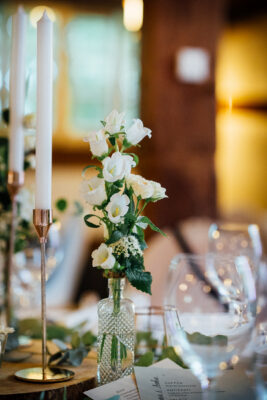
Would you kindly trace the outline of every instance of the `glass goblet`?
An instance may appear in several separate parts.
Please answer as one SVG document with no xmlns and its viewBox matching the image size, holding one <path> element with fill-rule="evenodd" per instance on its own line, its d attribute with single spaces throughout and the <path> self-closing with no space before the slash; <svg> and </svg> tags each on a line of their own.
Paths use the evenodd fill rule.
<svg viewBox="0 0 267 400">
<path fill-rule="evenodd" d="M 208 267 L 210 263 L 223 265 L 224 259 L 215 255 L 198 256 L 185 254 L 180 254 L 173 259 L 170 267 L 172 279 L 169 284 L 165 299 L 165 321 L 167 336 L 167 345 L 173 346 L 175 350 L 199 380 L 203 391 L 203 398 L 212 398 L 215 392 L 210 390 L 212 383 L 221 372 L 227 368 L 230 361 L 237 362 L 241 353 L 250 340 L 255 321 L 255 315 L 251 312 L 250 307 L 241 307 L 242 312 L 240 312 L 240 304 L 236 307 L 233 298 L 227 292 L 222 294 L 218 288 L 208 278 Z M 241 289 L 243 276 L 240 275 L 238 284 Z M 235 265 L 235 257 L 230 260 Z M 244 303 L 248 304 L 248 299 L 244 299 Z M 242 297 L 237 301 L 242 302 Z"/>
</svg>

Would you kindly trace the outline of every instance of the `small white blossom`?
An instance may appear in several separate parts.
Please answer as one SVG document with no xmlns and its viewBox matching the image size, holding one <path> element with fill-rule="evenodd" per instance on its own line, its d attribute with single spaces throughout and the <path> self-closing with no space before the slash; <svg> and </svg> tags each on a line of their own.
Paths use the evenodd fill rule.
<svg viewBox="0 0 267 400">
<path fill-rule="evenodd" d="M 153 181 L 148 181 L 152 184 L 153 188 L 153 192 L 152 197 L 154 201 L 160 200 L 168 197 L 166 194 L 166 189 L 161 186 L 160 183 Z"/>
<path fill-rule="evenodd" d="M 111 222 L 117 224 L 121 221 L 123 216 L 127 213 L 129 208 L 128 206 L 130 202 L 129 197 L 126 195 L 122 195 L 119 193 L 115 193 L 110 199 L 110 201 L 107 206 L 106 209 L 108 212 L 108 216 Z"/>
<path fill-rule="evenodd" d="M 143 140 L 145 136 L 149 136 L 147 137 L 151 138 L 151 131 L 149 128 L 145 128 L 143 125 L 143 122 L 139 119 L 134 119 L 134 121 L 132 125 L 126 130 L 126 137 L 127 141 L 133 145 L 139 144 L 138 143 L 142 140 Z"/>
<path fill-rule="evenodd" d="M 103 167 L 103 174 L 105 181 L 110 182 L 114 182 L 123 179 L 124 177 L 129 175 L 131 171 L 131 167 L 134 167 L 136 164 L 133 159 L 133 157 L 128 155 L 124 155 L 119 152 L 114 152 L 111 157 L 107 157 L 102 161 Z"/>
<path fill-rule="evenodd" d="M 134 193 L 137 197 L 139 196 L 143 199 L 151 198 L 152 196 L 154 191 L 153 186 L 150 181 L 147 180 L 141 176 L 140 175 L 130 174 L 126 179 L 126 181 L 127 185 L 132 187 L 134 191 Z"/>
<path fill-rule="evenodd" d="M 97 177 L 93 177 L 93 178 L 87 180 L 83 180 L 81 184 L 80 190 L 86 202 L 90 204 L 91 205 L 101 205 L 107 198 L 106 192 L 105 189 L 105 183 L 103 179 Z"/>
<path fill-rule="evenodd" d="M 127 258 L 131 255 L 140 256 L 144 255 L 141 249 L 138 241 L 136 237 L 132 235 L 126 237 L 122 237 L 121 239 L 114 243 L 110 245 L 113 249 L 113 254 L 119 255 L 123 254 L 122 255 Z"/>
<path fill-rule="evenodd" d="M 91 151 L 94 156 L 100 157 L 107 153 L 108 153 L 108 145 L 106 139 L 105 131 L 104 129 L 100 129 L 99 131 L 92 133 L 91 132 L 87 138 L 86 136 L 83 140 L 86 142 L 89 142 L 90 148 Z"/>
<path fill-rule="evenodd" d="M 104 269 L 112 269 L 115 263 L 115 258 L 112 254 L 112 248 L 107 246 L 104 242 L 98 248 L 92 252 L 93 263 L 93 267 L 101 267 Z"/>
<path fill-rule="evenodd" d="M 117 133 L 121 131 L 121 126 L 124 126 L 125 123 L 124 118 L 125 113 L 124 112 L 120 113 L 119 114 L 117 110 L 113 110 L 105 119 L 106 124 L 104 130 L 111 134 Z"/>
</svg>

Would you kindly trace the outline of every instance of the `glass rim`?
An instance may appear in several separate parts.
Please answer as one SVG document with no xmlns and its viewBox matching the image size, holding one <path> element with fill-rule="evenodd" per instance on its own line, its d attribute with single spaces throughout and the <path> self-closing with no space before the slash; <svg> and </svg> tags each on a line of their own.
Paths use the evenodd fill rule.
<svg viewBox="0 0 267 400">
<path fill-rule="evenodd" d="M 212 223 L 210 226 L 209 231 L 219 229 L 231 231 L 243 231 L 246 229 L 247 231 L 250 227 L 250 230 L 252 227 L 258 231 L 259 231 L 259 225 L 255 223 L 238 222 L 224 221 L 219 221 Z"/>
<path fill-rule="evenodd" d="M 220 254 L 213 252 L 209 252 L 200 254 L 190 253 L 179 253 L 175 255 L 172 259 L 170 263 L 170 266 L 174 264 L 176 264 L 181 260 L 190 260 L 195 262 L 202 261 L 202 262 L 206 260 L 213 259 L 225 261 L 233 261 L 239 258 L 240 257 L 248 257 L 245 255 L 234 255 L 226 253 L 224 254 Z"/>
</svg>

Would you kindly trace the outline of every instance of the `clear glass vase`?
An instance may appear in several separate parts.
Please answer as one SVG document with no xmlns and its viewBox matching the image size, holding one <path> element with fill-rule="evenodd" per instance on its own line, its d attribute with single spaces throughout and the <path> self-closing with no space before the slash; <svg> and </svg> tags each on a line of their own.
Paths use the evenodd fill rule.
<svg viewBox="0 0 267 400">
<path fill-rule="evenodd" d="M 125 282 L 125 278 L 111 278 L 108 280 L 109 292 L 109 297 L 98 302 L 98 367 L 97 376 L 98 384 L 101 385 L 113 381 L 130 374 L 133 372 L 135 337 L 135 317 L 134 305 L 132 301 L 123 297 L 123 293 Z"/>
</svg>

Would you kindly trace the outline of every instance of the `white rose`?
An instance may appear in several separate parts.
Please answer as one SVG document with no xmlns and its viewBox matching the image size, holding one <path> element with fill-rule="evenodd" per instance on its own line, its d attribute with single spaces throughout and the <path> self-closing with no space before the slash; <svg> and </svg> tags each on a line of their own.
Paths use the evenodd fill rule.
<svg viewBox="0 0 267 400">
<path fill-rule="evenodd" d="M 87 137 L 83 139 L 85 142 L 89 142 L 90 148 L 91 151 L 94 156 L 100 157 L 107 153 L 108 151 L 108 145 L 106 140 L 105 129 L 101 129 L 95 133 L 92 133 Z"/>
<path fill-rule="evenodd" d="M 111 222 L 115 223 L 116 224 L 120 222 L 121 222 L 122 217 L 127 213 L 129 208 L 128 206 L 130 202 L 129 197 L 126 195 L 121 195 L 120 193 L 116 193 L 111 197 L 110 201 L 107 206 L 106 209 L 108 212 L 108 216 Z"/>
<path fill-rule="evenodd" d="M 151 198 L 153 194 L 154 191 L 152 183 L 141 176 L 140 175 L 130 174 L 126 179 L 126 181 L 127 185 L 132 187 L 134 191 L 134 193 L 137 197 L 139 196 L 143 199 Z"/>
<path fill-rule="evenodd" d="M 145 136 L 148 136 L 150 139 L 151 137 L 151 131 L 149 128 L 145 128 L 143 125 L 143 122 L 139 119 L 134 119 L 134 121 L 132 125 L 126 131 L 126 138 L 128 142 L 134 145 L 138 144 Z"/>
<path fill-rule="evenodd" d="M 155 201 L 165 198 L 169 197 L 166 194 L 166 189 L 161 186 L 160 183 L 153 181 L 149 181 L 153 187 L 153 192 L 152 197 Z"/>
<path fill-rule="evenodd" d="M 34 193 L 28 189 L 24 188 L 20 190 L 18 198 L 19 204 L 19 214 L 21 219 L 31 222 L 32 220 L 33 211 L 34 207 Z"/>
<path fill-rule="evenodd" d="M 123 179 L 124 177 L 129 175 L 131 171 L 131 167 L 133 167 L 136 165 L 131 156 L 127 155 L 123 155 L 119 152 L 114 152 L 111 157 L 107 157 L 102 161 L 103 167 L 103 174 L 105 181 L 110 182 L 114 182 Z"/>
<path fill-rule="evenodd" d="M 120 113 L 119 114 L 117 110 L 113 110 L 105 119 L 106 124 L 104 129 L 111 134 L 113 134 L 121 131 L 121 126 L 124 126 L 125 120 L 124 122 L 124 117 L 125 113 L 124 112 Z"/>
<path fill-rule="evenodd" d="M 115 263 L 115 258 L 112 254 L 112 248 L 107 246 L 104 242 L 98 248 L 92 252 L 93 263 L 93 267 L 101 267 L 104 269 L 112 269 Z"/>
<path fill-rule="evenodd" d="M 82 181 L 80 190 L 86 202 L 90 204 L 91 205 L 101 205 L 107 198 L 105 188 L 105 183 L 103 179 L 96 177 L 91 178 L 91 179 Z"/>
</svg>

